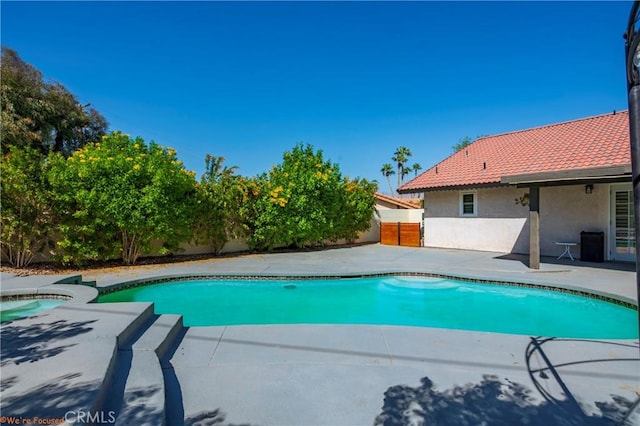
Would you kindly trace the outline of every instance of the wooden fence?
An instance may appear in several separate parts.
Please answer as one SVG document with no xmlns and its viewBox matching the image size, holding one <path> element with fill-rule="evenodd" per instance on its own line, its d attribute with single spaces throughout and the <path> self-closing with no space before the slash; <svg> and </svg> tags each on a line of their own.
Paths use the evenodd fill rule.
<svg viewBox="0 0 640 426">
<path fill-rule="evenodd" d="M 421 247 L 421 227 L 420 223 L 405 223 L 399 222 L 395 223 L 387 222 L 382 222 L 380 226 L 380 240 L 383 245 L 394 245 L 416 247 Z"/>
</svg>

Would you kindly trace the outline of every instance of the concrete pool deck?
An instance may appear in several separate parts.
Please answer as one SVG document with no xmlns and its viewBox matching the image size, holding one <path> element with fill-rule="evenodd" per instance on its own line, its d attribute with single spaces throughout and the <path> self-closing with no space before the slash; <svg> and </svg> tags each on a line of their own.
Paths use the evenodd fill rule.
<svg viewBox="0 0 640 426">
<path fill-rule="evenodd" d="M 148 304 L 91 305 L 72 303 L 2 326 L 2 393 L 0 400 L 1 416 L 62 417 L 69 411 L 91 410 L 104 413 L 101 424 L 109 424 L 108 412 L 116 411 L 121 424 L 160 424 L 163 417 L 170 424 L 368 425 L 375 424 L 543 424 L 616 424 L 626 416 L 640 393 L 640 364 L 638 340 L 598 340 L 558 339 L 412 327 L 332 325 L 286 325 L 183 328 L 178 317 L 153 315 Z M 310 252 L 245 255 L 201 261 L 103 271 L 84 271 L 82 279 L 96 281 L 99 288 L 126 281 L 164 275 L 213 274 L 333 275 L 384 272 L 424 272 L 494 280 L 534 283 L 589 291 L 636 303 L 634 265 L 605 263 L 599 264 L 544 259 L 540 271 L 529 271 L 521 257 L 495 253 L 372 245 Z M 62 276 L 17 277 L 2 273 L 2 293 L 28 288 L 44 288 Z M 640 419 L 631 414 L 627 420 L 638 425 Z"/>
</svg>

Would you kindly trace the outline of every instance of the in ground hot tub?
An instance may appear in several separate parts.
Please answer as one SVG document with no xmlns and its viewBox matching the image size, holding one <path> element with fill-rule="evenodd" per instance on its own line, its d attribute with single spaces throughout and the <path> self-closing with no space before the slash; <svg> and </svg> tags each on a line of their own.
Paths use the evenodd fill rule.
<svg viewBox="0 0 640 426">
<path fill-rule="evenodd" d="M 4 322 L 26 317 L 30 316 L 35 314 L 58 306 L 66 302 L 70 298 L 57 296 L 53 297 L 38 297 L 24 295 L 26 296 L 21 296 L 3 297 L 0 301 L 0 321 Z"/>
</svg>

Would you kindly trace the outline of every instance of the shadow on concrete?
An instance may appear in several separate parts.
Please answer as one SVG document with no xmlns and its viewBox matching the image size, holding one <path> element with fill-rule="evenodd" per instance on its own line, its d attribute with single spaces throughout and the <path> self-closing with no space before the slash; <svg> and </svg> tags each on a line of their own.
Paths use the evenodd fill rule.
<svg viewBox="0 0 640 426">
<path fill-rule="evenodd" d="M 101 385 L 101 381 L 85 382 L 78 382 L 81 373 L 62 375 L 55 379 L 16 395 L 2 397 L 2 418 L 21 418 L 30 420 L 32 424 L 60 424 L 65 420 L 69 421 L 64 424 L 84 424 L 107 425 L 115 424 L 115 420 L 122 421 L 115 411 L 105 408 L 95 408 L 97 393 Z M 139 406 L 129 413 L 122 424 L 141 425 L 153 425 L 158 424 L 158 413 L 147 409 L 143 406 Z M 158 391 L 152 388 L 147 389 L 138 389 L 142 395 L 148 395 Z M 87 413 L 88 407 L 94 407 Z M 28 424 L 25 420 L 19 424 Z"/>
<path fill-rule="evenodd" d="M 161 408 L 152 402 L 163 389 L 159 386 L 148 386 L 146 387 L 137 387 L 128 391 L 124 396 L 126 399 L 126 406 L 121 407 L 117 410 L 113 410 L 116 414 L 119 423 L 125 425 L 134 425 L 157 424 L 164 414 Z"/>
<path fill-rule="evenodd" d="M 4 392 L 6 391 L 15 385 L 19 380 L 18 381 L 18 376 L 11 376 L 9 377 L 2 377 L 2 379 L 0 382 L 0 392 Z"/>
<path fill-rule="evenodd" d="M 98 320 L 93 320 L 72 322 L 65 320 L 59 320 L 48 323 L 33 323 L 32 321 L 24 322 L 16 320 L 2 324 L 0 328 L 0 339 L 2 343 L 0 350 L 0 367 L 13 363 L 18 364 L 26 362 L 34 362 L 60 354 L 76 344 L 58 344 L 58 341 L 77 336 L 88 332 L 93 329 L 89 325 Z"/>
<path fill-rule="evenodd" d="M 638 404 L 618 395 L 611 395 L 611 401 L 595 401 L 595 406 L 600 410 L 600 414 L 589 414 L 575 398 L 552 363 L 543 351 L 542 344 L 553 339 L 544 339 L 532 338 L 525 352 L 528 370 L 538 394 L 523 384 L 493 375 L 484 375 L 481 383 L 472 383 L 443 390 L 437 390 L 429 377 L 422 377 L 420 387 L 400 385 L 390 387 L 384 394 L 384 401 L 382 411 L 373 422 L 377 426 L 406 425 L 474 425 L 485 424 L 506 426 L 515 424 L 576 426 L 580 425 L 626 425 Z M 542 369 L 531 369 L 529 362 L 534 353 L 543 357 L 546 366 Z M 542 386 L 539 380 L 554 380 L 558 391 L 555 395 L 547 391 L 548 386 Z"/>
<path fill-rule="evenodd" d="M 575 267 L 585 267 L 610 270 L 614 270 L 628 272 L 636 272 L 636 265 L 632 262 L 613 262 L 609 261 L 603 262 L 586 262 L 578 260 L 572 261 L 567 258 L 558 259 L 555 257 L 547 256 L 543 256 L 539 259 L 541 264 L 547 264 L 568 266 Z M 495 257 L 495 259 L 502 260 L 515 261 L 519 262 L 528 267 L 529 267 L 529 255 L 525 254 L 520 254 L 510 253 L 512 254 L 503 255 Z"/>
<path fill-rule="evenodd" d="M 78 383 L 77 379 L 81 376 L 80 372 L 60 376 L 53 380 L 35 387 L 17 395 L 3 396 L 2 401 L 2 415 L 9 417 L 22 417 L 32 419 L 36 417 L 43 419 L 59 419 L 64 418 L 68 411 L 82 407 L 89 407 L 95 397 L 95 390 L 99 387 L 100 383 L 82 382 Z"/>
<path fill-rule="evenodd" d="M 167 426 L 236 426 L 249 426 L 249 424 L 237 425 L 238 424 L 225 423 L 226 415 L 220 408 L 209 411 L 205 411 L 189 416 L 185 418 L 184 406 L 181 387 L 173 366 L 170 361 L 184 339 L 189 327 L 183 327 L 183 328 L 161 360 L 165 385 L 166 414 Z"/>
<path fill-rule="evenodd" d="M 237 424 L 225 423 L 226 414 L 219 409 L 214 409 L 216 410 L 199 413 L 195 415 L 191 416 L 184 421 L 184 426 L 217 426 L 221 425 L 228 426 L 251 426 L 248 424 Z"/>
<path fill-rule="evenodd" d="M 434 383 L 427 377 L 422 377 L 420 386 L 415 388 L 401 385 L 391 387 L 385 392 L 383 410 L 375 419 L 375 426 L 406 425 L 478 425 L 482 424 L 499 425 L 588 425 L 620 425 L 626 414 L 632 406 L 632 402 L 622 397 L 614 396 L 612 402 L 597 402 L 603 416 L 589 416 L 568 401 L 552 403 L 546 401 L 538 404 L 532 396 L 532 391 L 522 384 L 490 375 L 485 375 L 480 383 L 464 385 L 441 391 L 434 389 Z"/>
<path fill-rule="evenodd" d="M 633 349 L 634 354 L 638 349 L 638 343 L 625 343 L 610 341 L 579 339 L 531 337 L 530 342 L 525 350 L 525 358 L 528 372 L 532 382 L 539 393 L 548 402 L 555 405 L 567 404 L 576 412 L 583 411 L 581 406 L 574 397 L 572 392 L 559 373 L 557 368 L 587 364 L 602 364 L 614 362 L 638 362 L 640 358 L 613 358 L 591 359 L 577 359 L 581 353 L 573 353 L 573 360 L 568 362 L 554 363 L 544 350 L 543 345 L 551 343 L 558 345 L 575 342 L 588 345 L 609 346 L 613 351 L 617 347 Z M 601 411 L 602 417 L 614 420 L 619 424 L 633 424 L 628 422 L 629 418 L 639 415 L 638 408 L 639 394 L 634 403 L 616 395 L 611 395 L 613 402 L 595 402 L 595 406 Z M 534 357 L 540 367 L 532 367 Z"/>
<path fill-rule="evenodd" d="M 160 360 L 165 386 L 165 414 L 168 426 L 175 425 L 179 425 L 183 423 L 185 418 L 184 413 L 184 405 L 181 387 L 173 366 L 170 361 L 173 357 L 190 327 L 183 327 L 179 334 L 174 340 L 172 344 L 164 355 Z"/>
</svg>

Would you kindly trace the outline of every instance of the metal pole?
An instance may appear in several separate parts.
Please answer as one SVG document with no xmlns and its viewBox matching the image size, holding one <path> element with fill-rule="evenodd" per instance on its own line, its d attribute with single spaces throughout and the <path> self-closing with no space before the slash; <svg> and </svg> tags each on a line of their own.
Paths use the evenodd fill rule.
<svg viewBox="0 0 640 426">
<path fill-rule="evenodd" d="M 633 186 L 634 225 L 635 229 L 636 255 L 636 278 L 637 300 L 640 300 L 640 276 L 637 271 L 640 264 L 640 251 L 638 250 L 637 243 L 640 239 L 640 227 L 638 226 L 640 222 L 640 86 L 635 85 L 631 88 L 628 95 L 629 109 L 629 120 L 630 134 Z M 640 330 L 640 308 L 639 310 L 638 321 Z"/>
<path fill-rule="evenodd" d="M 639 307 L 638 312 L 638 324 L 640 330 L 640 276 L 638 273 L 638 265 L 640 265 L 640 251 L 638 250 L 637 243 L 640 239 L 640 154 L 640 80 L 637 69 L 633 62 L 637 50 L 640 43 L 640 36 L 636 29 L 640 7 L 640 1 L 635 1 L 632 7 L 625 36 L 626 41 L 625 46 L 625 60 L 627 80 L 629 113 L 630 144 L 631 152 L 632 176 L 634 204 L 634 217 L 636 264 L 636 284 L 637 298 Z"/>
<path fill-rule="evenodd" d="M 538 185 L 534 185 L 529 188 L 529 213 L 530 235 L 529 262 L 529 268 L 538 270 L 540 267 L 540 229 L 539 214 L 540 208 L 539 204 L 540 196 L 540 189 Z"/>
</svg>

